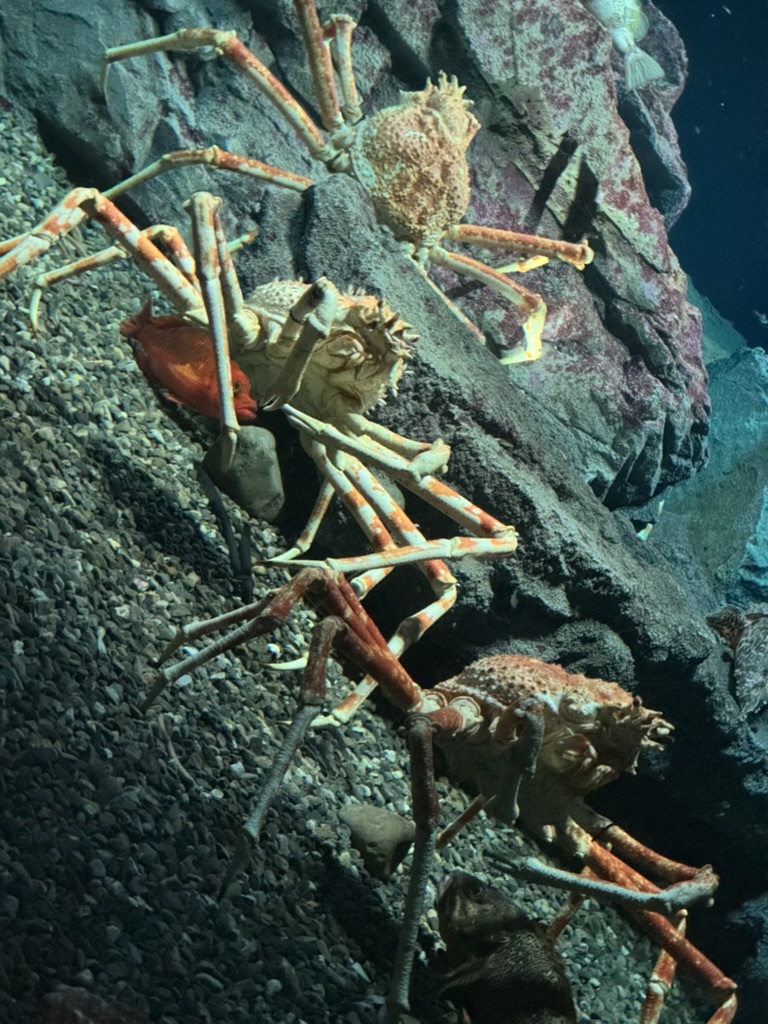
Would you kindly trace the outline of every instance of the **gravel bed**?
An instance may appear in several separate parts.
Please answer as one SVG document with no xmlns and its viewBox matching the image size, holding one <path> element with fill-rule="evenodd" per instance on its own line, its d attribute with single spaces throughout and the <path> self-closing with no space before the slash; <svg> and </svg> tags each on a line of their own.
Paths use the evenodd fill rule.
<svg viewBox="0 0 768 1024">
<path fill-rule="evenodd" d="M 215 897 L 239 823 L 246 817 L 291 713 L 293 677 L 265 672 L 258 663 L 276 655 L 263 647 L 220 658 L 164 695 L 145 716 L 138 709 L 152 675 L 150 664 L 180 623 L 225 611 L 237 601 L 226 552 L 196 483 L 194 467 L 203 452 L 160 412 L 116 326 L 142 303 L 147 286 L 127 264 L 55 288 L 44 300 L 39 336 L 32 335 L 25 310 L 30 282 L 41 267 L 61 264 L 62 250 L 0 285 L 0 682 L 2 796 L 0 852 L 0 1020 L 10 1023 L 40 1021 L 42 996 L 63 986 L 81 986 L 155 1024 L 283 1022 L 374 1024 L 386 989 L 406 878 L 402 868 L 386 884 L 367 877 L 338 813 L 351 800 L 408 812 L 407 762 L 398 726 L 366 708 L 346 731 L 316 731 L 300 753 L 271 812 L 252 864 L 220 903 Z M 634 1022 L 655 954 L 650 945 L 612 911 L 590 905 L 566 931 L 561 944 L 583 1022 Z M 18 234 L 54 204 L 68 185 L 43 152 L 32 125 L 5 111 L 0 117 L 0 239 Z M 542 853 L 518 833 L 482 819 L 458 838 L 433 867 L 431 893 L 448 870 L 459 868 L 488 878 L 489 852 Z M 447 1005 L 431 998 L 426 953 L 418 967 L 414 1021 L 447 1022 L 458 1019 Z M 505 880 L 501 883 L 534 916 L 549 919 L 563 903 L 559 894 Z M 306 645 L 312 615 L 298 609 L 290 627 L 271 639 L 283 658 L 296 656 Z M 669 1024 L 707 1020 L 708 1012 L 677 987 L 663 1018 Z M 285 542 L 273 528 L 256 522 L 253 543 L 260 554 L 280 551 Z M 440 779 L 446 817 L 456 815 L 468 798 Z M 433 910 L 422 933 L 427 951 L 436 947 Z M 257 593 L 287 577 L 273 572 L 257 579 Z M 346 691 L 339 674 L 332 683 L 337 697 Z M 97 234 L 90 229 L 81 236 L 92 248 Z"/>
</svg>

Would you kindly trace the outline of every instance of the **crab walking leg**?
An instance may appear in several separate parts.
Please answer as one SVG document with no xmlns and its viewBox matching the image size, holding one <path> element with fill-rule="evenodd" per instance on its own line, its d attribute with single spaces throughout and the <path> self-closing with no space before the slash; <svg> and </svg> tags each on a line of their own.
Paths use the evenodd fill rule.
<svg viewBox="0 0 768 1024">
<path fill-rule="evenodd" d="M 449 446 L 439 439 L 432 442 L 419 442 L 396 433 L 388 428 L 355 413 L 349 413 L 348 421 L 357 436 L 364 436 L 380 445 L 384 451 L 394 452 L 411 464 L 416 472 L 432 474 L 446 469 L 451 453 Z"/>
<path fill-rule="evenodd" d="M 299 555 L 303 554 L 311 547 L 321 523 L 330 506 L 336 492 L 329 480 L 323 478 L 318 495 L 307 523 L 292 547 L 271 559 L 271 563 L 278 564 L 291 562 Z"/>
<path fill-rule="evenodd" d="M 599 831 L 599 841 L 609 847 L 611 851 L 630 861 L 638 867 L 658 877 L 674 882 L 697 878 L 703 869 L 672 860 L 656 852 L 630 835 L 613 822 Z M 710 865 L 707 870 L 712 871 Z"/>
<path fill-rule="evenodd" d="M 713 1000 L 718 1004 L 718 1008 L 710 1018 L 708 1024 L 730 1024 L 736 1011 L 736 984 L 699 950 L 683 936 L 667 918 L 659 913 L 627 907 L 628 911 L 654 942 L 669 953 L 681 967 L 687 970 L 709 989 Z M 588 864 L 598 876 L 621 885 L 648 892 L 659 892 L 658 888 L 596 841 L 591 844 L 588 856 Z"/>
<path fill-rule="evenodd" d="M 435 594 L 435 600 L 419 612 L 408 617 L 400 624 L 388 646 L 398 658 L 411 646 L 440 618 L 452 607 L 457 598 L 457 582 L 445 562 L 438 558 L 422 557 L 417 564 Z M 357 460 L 339 453 L 339 462 L 348 475 L 352 474 L 366 499 L 387 524 L 400 542 L 423 551 L 428 543 L 415 525 L 371 472 Z"/>
<path fill-rule="evenodd" d="M 382 470 L 400 484 L 418 494 L 460 526 L 479 536 L 496 535 L 508 538 L 511 552 L 515 549 L 516 535 L 514 527 L 502 523 L 431 475 L 424 477 L 418 468 L 418 458 L 409 462 L 396 453 L 371 444 L 362 439 L 348 436 L 331 425 L 312 417 L 289 405 L 282 407 L 291 423 L 308 436 L 355 457 Z"/>
<path fill-rule="evenodd" d="M 323 478 L 329 481 L 372 544 L 388 561 L 390 555 L 396 559 L 398 550 L 393 534 L 399 539 L 423 549 L 424 539 L 411 521 L 364 466 L 356 460 L 337 452 L 332 455 L 318 442 L 308 442 L 309 452 L 317 463 Z M 417 560 L 437 598 L 422 611 L 402 621 L 387 646 L 397 658 L 456 602 L 456 580 L 443 562 L 433 559 L 425 561 L 422 552 Z M 378 684 L 373 677 L 367 676 L 333 711 L 330 716 L 324 716 L 315 724 L 322 725 L 344 723 L 350 720 Z M 365 594 L 392 570 L 388 564 L 381 573 L 365 581 Z"/>
<path fill-rule="evenodd" d="M 164 154 L 151 164 L 105 191 L 106 196 L 113 199 L 160 175 L 185 166 L 204 166 L 214 170 L 223 170 L 254 178 L 267 184 L 287 188 L 294 191 L 303 192 L 314 184 L 313 179 L 298 175 L 252 158 L 240 156 L 221 149 L 217 145 L 201 149 L 178 150 Z"/>
<path fill-rule="evenodd" d="M 210 28 L 180 30 L 174 33 L 105 50 L 102 60 L 102 90 L 106 85 L 106 75 L 109 65 L 118 61 L 159 52 L 188 52 L 207 47 L 213 47 L 219 55 L 231 63 L 248 78 L 255 87 L 274 105 L 291 126 L 312 155 L 321 160 L 327 159 L 329 148 L 320 130 L 288 91 L 258 58 L 239 41 L 234 31 L 222 31 Z"/>
<path fill-rule="evenodd" d="M 220 655 L 257 637 L 267 634 L 286 621 L 295 605 L 305 598 L 312 599 L 325 613 L 342 619 L 349 628 L 342 648 L 353 661 L 382 680 L 381 685 L 386 697 L 397 707 L 407 712 L 418 704 L 422 691 L 388 648 L 384 638 L 345 578 L 325 570 L 303 569 L 290 581 L 258 602 L 229 612 L 209 620 L 202 620 L 183 626 L 158 660 L 159 667 L 183 645 L 191 644 L 218 631 L 223 634 L 201 650 L 182 659 L 169 668 L 159 668 L 158 679 L 144 705 L 148 707 L 164 687 Z"/>
<path fill-rule="evenodd" d="M 332 15 L 324 25 L 325 35 L 329 40 L 338 75 L 341 96 L 340 103 L 345 122 L 352 126 L 362 119 L 363 114 L 360 106 L 351 57 L 351 40 L 356 24 L 352 18 L 347 15 Z"/>
<path fill-rule="evenodd" d="M 345 125 L 340 108 L 335 83 L 330 49 L 325 41 L 325 32 L 320 23 L 313 0 L 294 0 L 294 6 L 298 19 L 307 54 L 308 63 L 322 124 L 326 131 L 333 134 L 344 129 Z"/>
<path fill-rule="evenodd" d="M 674 957 L 666 950 L 662 950 L 653 969 L 648 985 L 639 1024 L 657 1024 L 672 986 L 676 973 L 677 963 Z M 686 932 L 687 920 L 687 913 L 684 909 L 675 914 L 674 926 L 679 934 L 684 938 Z"/>
<path fill-rule="evenodd" d="M 207 317 L 201 295 L 181 271 L 158 248 L 149 237 L 131 222 L 113 203 L 97 190 L 81 188 L 72 191 L 33 232 L 26 236 L 20 245 L 0 261 L 0 278 L 45 251 L 60 237 L 79 224 L 87 217 L 99 223 L 110 237 L 131 256 L 134 261 L 184 316 L 201 326 L 207 326 Z"/>
<path fill-rule="evenodd" d="M 526 317 L 523 327 L 525 344 L 522 352 L 514 352 L 500 361 L 505 365 L 538 359 L 542 349 L 541 338 L 547 311 L 541 296 L 511 281 L 501 272 L 480 261 L 447 250 L 439 244 L 429 250 L 429 260 L 485 284 L 519 308 Z M 511 269 L 521 273 L 540 265 L 550 258 L 556 258 L 581 270 L 594 259 L 594 253 L 586 243 L 576 244 L 472 224 L 458 224 L 446 231 L 446 238 L 461 243 L 478 245 L 486 248 L 521 252 L 530 258 L 514 265 Z"/>
<path fill-rule="evenodd" d="M 422 918 L 429 873 L 434 859 L 440 815 L 440 805 L 436 793 L 433 742 L 434 725 L 426 716 L 413 715 L 408 722 L 407 733 L 411 771 L 412 813 L 416 828 L 408 887 L 392 977 L 386 999 L 386 1024 L 398 1024 L 403 1013 L 409 1009 L 409 993 L 414 957 L 417 946 L 419 925 Z"/>
<path fill-rule="evenodd" d="M 337 558 L 331 556 L 321 559 L 292 559 L 291 564 L 298 567 L 325 567 L 345 574 L 364 572 L 433 560 L 451 561 L 467 557 L 477 558 L 504 557 L 515 551 L 517 546 L 502 538 L 457 537 L 428 540 L 375 553 Z M 257 564 L 283 564 L 285 560 L 278 558 L 265 559 Z"/>
<path fill-rule="evenodd" d="M 556 258 L 580 270 L 593 261 L 595 253 L 586 242 L 574 243 L 473 224 L 463 223 L 453 226 L 446 234 L 445 238 L 464 244 L 471 244 L 494 250 L 514 251 L 535 257 Z M 536 261 L 535 266 L 543 265 Z"/>
<path fill-rule="evenodd" d="M 456 581 L 443 561 L 436 559 L 425 559 L 424 550 L 426 542 L 415 526 L 371 473 L 357 461 L 345 456 L 346 478 L 352 477 L 363 492 L 364 496 L 398 539 L 418 548 L 421 553 L 417 566 L 425 576 L 435 594 L 435 600 L 420 611 L 409 616 L 400 623 L 387 645 L 395 657 L 399 659 L 407 648 L 411 646 L 441 617 L 452 607 L 457 598 Z M 377 677 L 367 675 L 355 688 L 329 715 L 318 717 L 315 726 L 347 724 L 377 686 Z M 381 572 L 362 579 L 359 586 L 367 594 L 391 570 L 390 566 Z M 383 551 L 384 557 L 396 559 L 399 548 Z M 355 579 L 353 589 L 358 592 Z M 337 451 L 336 460 L 341 456 Z"/>
<path fill-rule="evenodd" d="M 217 383 L 221 414 L 221 424 L 223 447 L 223 469 L 229 469 L 234 458 L 239 428 L 234 403 L 226 308 L 221 282 L 221 261 L 229 258 L 218 215 L 221 199 L 202 192 L 193 195 L 183 206 L 190 215 L 194 255 L 203 295 L 211 339 L 214 350 Z"/>
<path fill-rule="evenodd" d="M 36 278 L 30 300 L 29 315 L 32 326 L 37 331 L 39 318 L 39 308 L 43 293 L 47 289 L 65 281 L 96 269 L 102 268 L 118 260 L 132 259 L 131 253 L 119 245 L 115 245 L 40 275 Z M 194 261 L 182 237 L 176 228 L 170 225 L 154 225 L 143 230 L 142 234 L 152 241 L 161 243 L 170 253 L 172 260 L 194 289 L 199 290 L 199 283 L 196 276 Z"/>
<path fill-rule="evenodd" d="M 498 856 L 495 861 L 514 877 L 593 897 L 597 900 L 621 905 L 629 909 L 638 908 L 668 914 L 687 909 L 700 903 L 711 904 L 711 899 L 719 880 L 704 868 L 695 885 L 688 881 L 675 883 L 662 889 L 652 885 L 643 890 L 628 887 L 623 884 L 605 881 L 588 869 L 579 873 L 559 869 L 532 856 L 516 862 Z"/>
<path fill-rule="evenodd" d="M 435 246 L 430 250 L 429 257 L 430 261 L 447 268 L 460 275 L 465 275 L 484 284 L 509 301 L 523 313 L 525 318 L 522 328 L 525 340 L 523 353 L 514 353 L 500 361 L 504 364 L 523 361 L 532 361 L 540 357 L 542 350 L 542 332 L 546 320 L 547 308 L 541 296 L 513 282 L 506 276 L 480 261 L 457 253 L 449 252 L 440 246 Z"/>
</svg>

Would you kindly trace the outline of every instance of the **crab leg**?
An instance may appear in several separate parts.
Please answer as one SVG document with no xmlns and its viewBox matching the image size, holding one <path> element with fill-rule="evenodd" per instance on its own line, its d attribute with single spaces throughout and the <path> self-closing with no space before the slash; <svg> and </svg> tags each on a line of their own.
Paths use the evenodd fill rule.
<svg viewBox="0 0 768 1024">
<path fill-rule="evenodd" d="M 628 907 L 628 911 L 655 943 L 670 954 L 678 964 L 700 979 L 719 1006 L 707 1024 L 729 1024 L 736 1011 L 736 984 L 699 950 L 682 935 L 666 917 L 655 912 Z M 599 876 L 621 885 L 647 892 L 659 892 L 654 885 L 594 840 L 590 847 L 588 858 L 589 865 Z"/>
<path fill-rule="evenodd" d="M 309 68 L 323 126 L 327 132 L 333 134 L 345 128 L 344 120 L 341 113 L 335 84 L 330 50 L 325 41 L 326 33 L 320 23 L 313 0 L 293 0 L 306 50 Z"/>
<path fill-rule="evenodd" d="M 416 828 L 409 880 L 392 977 L 386 999 L 386 1024 L 398 1024 L 404 1011 L 409 1008 L 409 990 L 418 936 L 418 929 L 423 913 L 429 871 L 433 863 L 437 840 L 437 828 L 440 818 L 440 805 L 436 793 L 433 742 L 434 725 L 425 715 L 412 715 L 408 723 L 407 732 L 411 771 L 412 813 Z"/>
<path fill-rule="evenodd" d="M 221 283 L 222 262 L 230 259 L 218 216 L 221 200 L 204 192 L 194 194 L 184 205 L 190 216 L 195 259 L 202 290 L 216 365 L 216 376 L 221 413 L 221 425 L 223 445 L 223 469 L 230 468 L 234 457 L 239 427 L 234 405 L 227 319 L 227 310 Z"/>
<path fill-rule="evenodd" d="M 186 52 L 212 46 L 219 55 L 230 62 L 249 79 L 254 86 L 274 105 L 291 126 L 312 155 L 321 160 L 327 160 L 329 147 L 316 125 L 289 92 L 258 58 L 239 41 L 234 31 L 222 31 L 210 28 L 181 29 L 174 33 L 105 50 L 102 60 L 102 88 L 105 89 L 107 68 L 114 62 L 159 52 Z"/>
<path fill-rule="evenodd" d="M 480 261 L 447 250 L 440 245 L 435 245 L 429 252 L 429 259 L 461 275 L 466 275 L 488 286 L 515 305 L 526 317 L 523 327 L 525 345 L 522 352 L 515 351 L 501 360 L 504 365 L 538 359 L 542 349 L 541 338 L 547 311 L 541 296 L 513 282 L 503 273 Z M 594 253 L 586 243 L 576 244 L 472 224 L 458 224 L 449 229 L 445 237 L 456 242 L 478 245 L 487 248 L 522 252 L 530 258 L 507 269 L 521 273 L 540 265 L 550 258 L 556 258 L 581 270 L 593 259 Z"/>
<path fill-rule="evenodd" d="M 116 245 L 40 275 L 36 278 L 30 299 L 29 314 L 31 324 L 37 331 L 39 318 L 39 308 L 43 293 L 47 289 L 64 281 L 96 269 L 104 267 L 118 260 L 131 259 L 131 253 L 120 245 Z M 150 241 L 162 243 L 164 247 L 170 251 L 173 261 L 194 289 L 200 290 L 196 275 L 194 261 L 182 237 L 175 227 L 168 225 L 154 225 L 141 231 Z"/>
<path fill-rule="evenodd" d="M 162 174 L 186 166 L 203 166 L 216 170 L 224 170 L 255 178 L 269 184 L 302 192 L 314 184 L 312 179 L 275 167 L 252 158 L 240 156 L 221 149 L 215 145 L 207 148 L 173 151 L 163 155 L 143 169 L 112 187 L 104 193 L 110 198 L 115 198 Z"/>
<path fill-rule="evenodd" d="M 340 105 L 345 122 L 353 125 L 362 119 L 362 114 L 351 59 L 351 40 L 356 24 L 352 18 L 346 15 L 332 15 L 323 27 L 331 46 L 339 78 L 341 97 Z"/>
<path fill-rule="evenodd" d="M 440 246 L 434 246 L 429 253 L 430 260 L 451 270 L 455 273 L 467 276 L 484 284 L 509 301 L 526 316 L 522 328 L 525 339 L 525 346 L 522 353 L 515 352 L 501 360 L 502 364 L 539 359 L 542 349 L 542 331 L 546 320 L 547 308 L 541 296 L 511 281 L 508 277 L 484 263 L 461 254 L 450 252 Z"/>
<path fill-rule="evenodd" d="M 542 256 L 548 258 L 556 258 L 581 270 L 594 259 L 594 253 L 586 242 L 578 244 L 479 225 L 463 223 L 450 228 L 445 237 L 462 244 L 472 244 L 487 248 L 519 252 L 532 256 Z"/>
<path fill-rule="evenodd" d="M 513 527 L 503 524 L 433 476 L 424 477 L 414 470 L 414 463 L 406 461 L 394 452 L 383 452 L 360 439 L 348 437 L 331 425 L 310 416 L 287 404 L 283 410 L 296 428 L 306 431 L 307 435 L 363 460 L 384 471 L 400 484 L 418 494 L 457 523 L 477 535 L 497 535 L 506 537 L 510 544 L 510 552 L 516 549 L 516 533 Z"/>
<path fill-rule="evenodd" d="M 669 952 L 662 950 L 658 958 L 650 978 L 643 1007 L 641 1013 L 640 1024 L 657 1024 L 676 974 L 677 962 Z M 675 916 L 674 926 L 681 936 L 685 936 L 687 921 L 687 911 L 681 910 Z"/>
</svg>

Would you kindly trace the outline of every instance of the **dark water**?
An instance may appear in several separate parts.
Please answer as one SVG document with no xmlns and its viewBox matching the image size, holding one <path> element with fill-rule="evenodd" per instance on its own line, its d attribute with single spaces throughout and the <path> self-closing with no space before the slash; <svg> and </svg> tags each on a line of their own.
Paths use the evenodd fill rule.
<svg viewBox="0 0 768 1024">
<path fill-rule="evenodd" d="M 691 203 L 671 233 L 671 243 L 694 283 L 752 344 L 768 348 L 768 324 L 762 324 L 755 313 L 768 314 L 768 78 L 768 4 L 763 0 L 657 0 L 657 5 L 679 29 L 689 54 L 690 78 L 673 114 L 692 188 Z"/>
</svg>

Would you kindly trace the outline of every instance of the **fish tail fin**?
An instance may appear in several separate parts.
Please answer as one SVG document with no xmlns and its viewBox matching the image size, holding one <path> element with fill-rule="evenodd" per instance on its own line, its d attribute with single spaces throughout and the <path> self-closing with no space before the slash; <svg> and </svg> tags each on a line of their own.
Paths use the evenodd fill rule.
<svg viewBox="0 0 768 1024">
<path fill-rule="evenodd" d="M 625 83 L 627 90 L 636 90 L 664 77 L 664 71 L 654 58 L 636 46 L 625 55 Z"/>
</svg>

